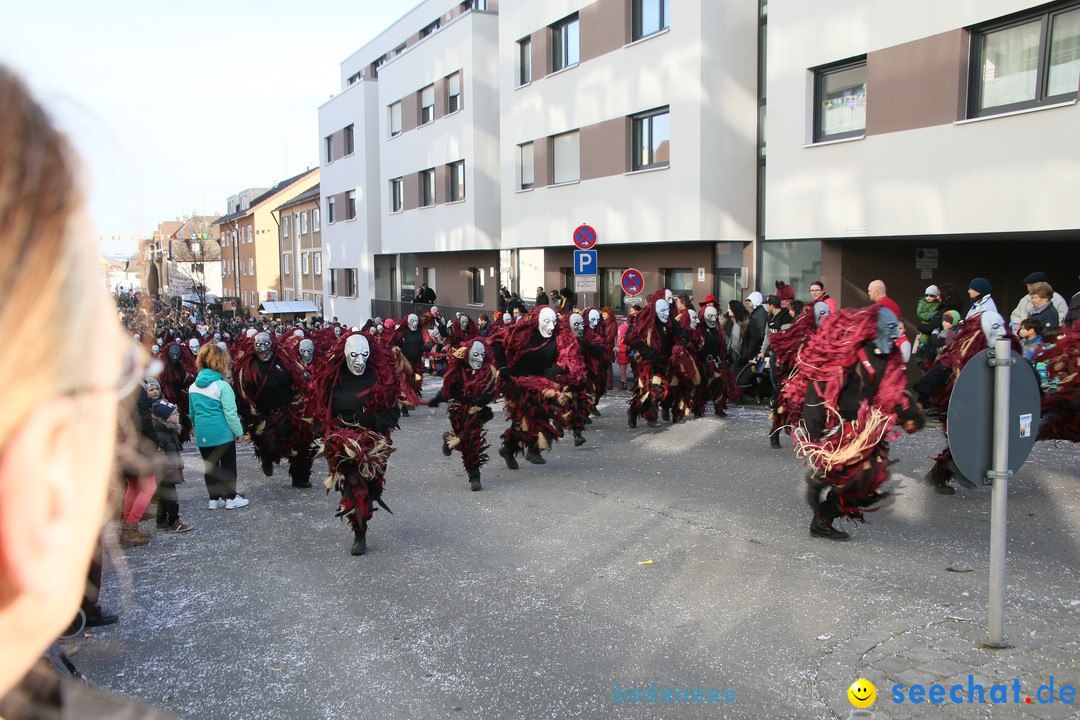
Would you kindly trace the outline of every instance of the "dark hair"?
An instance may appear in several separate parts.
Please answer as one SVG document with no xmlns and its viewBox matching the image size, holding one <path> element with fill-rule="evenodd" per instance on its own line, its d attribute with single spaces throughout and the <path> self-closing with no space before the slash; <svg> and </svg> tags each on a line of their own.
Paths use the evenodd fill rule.
<svg viewBox="0 0 1080 720">
<path fill-rule="evenodd" d="M 824 290 L 824 286 L 823 281 L 819 279 L 814 281 L 810 283 L 809 287 L 811 287 L 811 288 L 815 285 L 819 286 L 822 290 L 823 292 Z"/>
<path fill-rule="evenodd" d="M 732 313 L 736 322 L 741 322 L 749 318 L 749 312 L 742 303 L 736 300 L 731 300 L 728 304 L 728 308 Z"/>
<path fill-rule="evenodd" d="M 1032 317 L 1024 319 L 1019 326 L 1023 329 L 1033 330 L 1041 334 L 1045 327 L 1044 323 L 1037 319 Z"/>
</svg>

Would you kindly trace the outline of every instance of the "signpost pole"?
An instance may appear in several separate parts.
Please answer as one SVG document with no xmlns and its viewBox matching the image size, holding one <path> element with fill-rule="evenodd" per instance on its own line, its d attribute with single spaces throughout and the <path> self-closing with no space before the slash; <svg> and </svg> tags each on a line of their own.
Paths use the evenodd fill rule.
<svg viewBox="0 0 1080 720">
<path fill-rule="evenodd" d="M 993 484 L 991 506 L 991 530 L 989 580 L 988 646 L 1001 648 L 1010 646 L 1004 637 L 1004 606 L 1008 480 L 1011 474 L 1008 463 L 1009 439 L 1010 372 L 1013 359 L 1010 342 L 1007 338 L 998 338 L 995 343 L 994 355 L 990 362 L 994 367 L 994 402 L 992 470 L 986 474 Z"/>
</svg>

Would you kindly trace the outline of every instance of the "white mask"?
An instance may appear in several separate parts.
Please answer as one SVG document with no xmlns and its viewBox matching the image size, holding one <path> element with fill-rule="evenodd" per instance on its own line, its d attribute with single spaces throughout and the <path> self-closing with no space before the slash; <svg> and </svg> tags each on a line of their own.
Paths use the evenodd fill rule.
<svg viewBox="0 0 1080 720">
<path fill-rule="evenodd" d="M 655 312 L 657 317 L 661 323 L 665 324 L 668 322 L 670 314 L 670 307 L 668 302 L 663 299 L 658 299 L 655 305 Z"/>
<path fill-rule="evenodd" d="M 219 347 L 228 354 L 228 347 L 224 341 L 220 341 L 216 343 L 218 347 Z"/>
<path fill-rule="evenodd" d="M 459 322 L 460 328 L 464 331 L 468 329 L 469 317 L 466 315 L 460 315 Z"/>
<path fill-rule="evenodd" d="M 314 351 L 314 343 L 309 339 L 304 338 L 299 344 L 298 351 L 304 365 L 310 365 L 313 359 Z"/>
<path fill-rule="evenodd" d="M 438 324 L 437 323 L 429 329 L 430 336 L 437 342 L 441 342 L 443 338 Z"/>
<path fill-rule="evenodd" d="M 439 313 L 439 308 L 436 306 L 432 306 L 431 309 L 432 314 L 436 316 L 439 316 L 440 312 Z"/>
<path fill-rule="evenodd" d="M 504 324 L 505 325 L 509 325 L 512 321 L 512 317 L 510 313 L 504 313 L 502 317 Z"/>
<path fill-rule="evenodd" d="M 407 318 L 407 325 L 410 331 L 414 331 L 417 330 L 419 318 L 416 314 L 409 314 Z"/>
<path fill-rule="evenodd" d="M 992 345 L 998 338 L 1005 337 L 1005 330 L 1003 317 L 999 313 L 991 311 L 987 311 L 982 313 L 980 318 L 981 328 L 987 340 L 988 344 Z"/>
<path fill-rule="evenodd" d="M 151 354 L 156 358 L 160 351 L 160 349 L 159 345 L 155 344 L 151 346 Z"/>
<path fill-rule="evenodd" d="M 825 317 L 831 314 L 831 310 L 827 304 L 819 301 L 814 304 L 814 311 L 815 323 L 818 327 L 821 325 Z"/>
<path fill-rule="evenodd" d="M 699 324 L 699 320 L 698 313 L 692 309 L 688 309 L 690 329 L 695 330 Z"/>
<path fill-rule="evenodd" d="M 141 334 L 136 333 L 133 337 L 136 342 L 140 342 L 141 340 Z"/>
<path fill-rule="evenodd" d="M 188 346 L 192 353 L 197 355 L 200 348 L 200 341 L 192 337 L 188 342 Z"/>
<path fill-rule="evenodd" d="M 484 363 L 486 352 L 484 344 L 478 341 L 474 341 L 471 347 L 468 355 L 470 368 L 475 371 L 480 370 Z"/>
<path fill-rule="evenodd" d="M 370 347 L 367 338 L 359 334 L 349 336 L 346 341 L 344 349 L 346 366 L 354 375 L 359 376 L 364 374 L 370 354 Z"/>
<path fill-rule="evenodd" d="M 259 332 L 254 328 L 248 328 L 245 333 L 247 337 L 251 338 L 255 336 Z"/>
<path fill-rule="evenodd" d="M 600 321 L 601 317 L 599 310 L 594 309 L 589 310 L 589 325 L 590 329 L 596 329 Z"/>
<path fill-rule="evenodd" d="M 539 333 L 545 338 L 550 338 L 555 330 L 557 323 L 557 315 L 553 309 L 549 307 L 545 307 L 540 310 L 538 321 Z"/>
<path fill-rule="evenodd" d="M 293 331 L 293 337 L 300 338 L 304 338 L 305 335 L 303 330 L 298 328 Z"/>
<path fill-rule="evenodd" d="M 219 333 L 215 333 L 213 337 L 215 341 L 221 341 L 223 336 Z"/>
<path fill-rule="evenodd" d="M 704 309 L 703 314 L 706 325 L 710 328 L 715 328 L 717 325 L 718 314 L 716 308 L 712 306 L 709 306 Z"/>
<path fill-rule="evenodd" d="M 255 352 L 258 359 L 264 362 L 269 361 L 272 355 L 272 349 L 273 349 L 271 336 L 267 333 L 263 332 L 257 334 L 255 338 L 254 345 Z"/>
<path fill-rule="evenodd" d="M 335 336 L 336 337 L 340 338 L 342 334 L 342 328 L 339 326 L 335 326 L 333 331 Z"/>
<path fill-rule="evenodd" d="M 673 292 L 669 289 L 665 289 L 665 301 L 670 305 L 673 299 Z"/>
<path fill-rule="evenodd" d="M 580 338 L 583 337 L 584 329 L 584 318 L 578 313 L 572 313 L 569 318 L 570 327 L 576 337 Z"/>
</svg>

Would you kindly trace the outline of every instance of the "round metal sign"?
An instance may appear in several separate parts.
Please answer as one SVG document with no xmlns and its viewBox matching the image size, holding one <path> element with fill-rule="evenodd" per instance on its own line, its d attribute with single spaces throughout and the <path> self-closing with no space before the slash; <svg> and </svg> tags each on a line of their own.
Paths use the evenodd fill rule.
<svg viewBox="0 0 1080 720">
<path fill-rule="evenodd" d="M 958 469 L 973 483 L 984 479 L 993 466 L 994 384 L 995 368 L 988 364 L 989 350 L 983 350 L 971 359 L 963 368 L 954 385 L 948 408 L 948 442 Z M 1011 351 L 1013 361 L 1009 375 L 1008 447 L 1008 469 L 1015 473 L 1025 461 L 1037 439 L 1040 416 L 1040 395 L 1037 377 L 1031 365 L 1018 353 Z"/>
<path fill-rule="evenodd" d="M 597 233 L 590 225 L 583 224 L 576 228 L 573 234 L 573 242 L 579 249 L 586 250 L 593 248 L 597 242 Z"/>
<path fill-rule="evenodd" d="M 642 274 L 636 268 L 629 268 L 622 273 L 621 278 L 621 285 L 624 291 L 627 295 L 636 296 L 643 290 L 644 283 Z"/>
</svg>

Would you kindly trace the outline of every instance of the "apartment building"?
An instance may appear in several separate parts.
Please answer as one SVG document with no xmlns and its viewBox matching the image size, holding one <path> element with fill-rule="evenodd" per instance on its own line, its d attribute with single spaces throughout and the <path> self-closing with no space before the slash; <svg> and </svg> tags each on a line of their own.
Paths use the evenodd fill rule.
<svg viewBox="0 0 1080 720">
<path fill-rule="evenodd" d="M 218 225 L 222 248 L 224 288 L 227 292 L 231 288 L 243 308 L 250 314 L 257 314 L 260 303 L 267 301 L 277 301 L 281 282 L 281 251 L 278 219 L 273 211 L 285 201 L 319 184 L 319 168 L 314 168 L 282 181 L 258 195 L 248 191 L 232 197 L 229 202 L 230 212 L 214 221 Z"/>
<path fill-rule="evenodd" d="M 530 296 L 537 286 L 574 289 L 572 233 L 582 223 L 596 229 L 599 274 L 596 293 L 587 293 L 580 304 L 595 303 L 625 310 L 628 301 L 619 283 L 624 270 L 633 266 L 644 275 L 646 290 L 666 286 L 700 299 L 711 292 L 735 298 L 746 281 L 742 269 L 752 265 L 755 230 L 755 180 L 757 172 L 757 8 L 753 3 L 709 0 L 563 0 L 540 3 L 504 0 L 500 6 L 502 241 L 513 257 L 516 285 Z"/>
<path fill-rule="evenodd" d="M 372 300 L 393 301 L 412 298 L 416 286 L 423 281 L 438 292 L 440 304 L 481 309 L 494 307 L 499 279 L 499 119 L 497 49 L 499 28 L 495 2 L 430 0 L 415 8 L 341 64 L 342 91 L 319 109 L 319 124 L 323 142 L 322 172 L 324 261 L 329 273 L 328 314 L 359 323 L 371 314 Z"/>
<path fill-rule="evenodd" d="M 885 2 L 830 0 L 814 3 L 774 0 L 767 5 L 768 33 L 784 42 L 768 44 L 767 174 L 761 263 L 762 277 L 791 279 L 804 298 L 806 286 L 817 274 L 844 305 L 864 304 L 867 282 L 880 276 L 907 315 L 928 284 L 954 283 L 963 294 L 973 276 L 989 278 L 999 307 L 1007 314 L 1026 290 L 1021 279 L 1037 269 L 1049 273 L 1052 284 L 1067 297 L 1080 288 L 1080 206 L 1070 196 L 1080 175 L 1080 115 L 1080 3 L 1019 0 L 977 0 Z"/>
<path fill-rule="evenodd" d="M 284 301 L 308 301 L 314 304 L 317 314 L 322 315 L 324 306 L 323 283 L 323 262 L 321 229 L 320 184 L 311 188 L 280 205 L 274 211 L 278 219 L 279 240 L 281 248 L 281 290 L 280 299 Z"/>
</svg>

